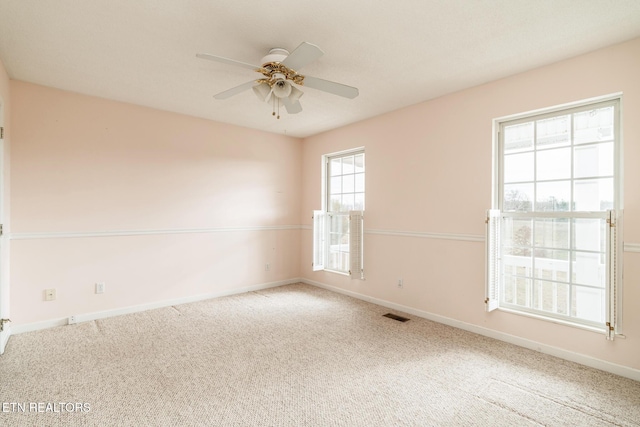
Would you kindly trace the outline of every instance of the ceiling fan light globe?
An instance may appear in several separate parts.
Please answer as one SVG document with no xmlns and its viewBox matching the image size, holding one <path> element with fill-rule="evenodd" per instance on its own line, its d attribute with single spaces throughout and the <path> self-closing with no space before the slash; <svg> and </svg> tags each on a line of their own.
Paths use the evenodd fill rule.
<svg viewBox="0 0 640 427">
<path fill-rule="evenodd" d="M 266 101 L 271 91 L 271 87 L 266 83 L 261 83 L 252 87 L 253 91 L 256 95 L 261 101 Z"/>
<path fill-rule="evenodd" d="M 281 98 L 286 98 L 291 94 L 292 90 L 292 84 L 285 80 L 279 80 L 274 83 L 273 88 L 273 93 L 276 97 Z"/>
<path fill-rule="evenodd" d="M 300 97 L 305 93 L 303 92 L 297 88 L 295 86 L 291 85 L 291 92 L 288 98 L 293 103 L 294 103 L 300 99 Z"/>
</svg>

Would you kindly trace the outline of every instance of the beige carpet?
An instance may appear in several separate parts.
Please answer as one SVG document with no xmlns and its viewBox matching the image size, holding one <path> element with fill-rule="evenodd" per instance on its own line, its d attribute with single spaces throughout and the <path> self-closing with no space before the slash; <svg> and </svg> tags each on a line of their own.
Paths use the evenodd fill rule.
<svg viewBox="0 0 640 427">
<path fill-rule="evenodd" d="M 412 316 L 406 324 L 381 316 L 390 310 L 301 283 L 272 289 L 14 336 L 0 360 L 0 426 L 397 426 L 640 426 L 640 383 Z"/>
</svg>

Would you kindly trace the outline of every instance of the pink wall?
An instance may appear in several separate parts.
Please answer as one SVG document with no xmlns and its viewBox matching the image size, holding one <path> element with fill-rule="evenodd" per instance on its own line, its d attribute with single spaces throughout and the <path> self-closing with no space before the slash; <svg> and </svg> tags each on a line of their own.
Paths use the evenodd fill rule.
<svg viewBox="0 0 640 427">
<path fill-rule="evenodd" d="M 492 127 L 493 118 L 617 92 L 623 92 L 625 170 L 625 243 L 640 248 L 640 168 L 640 124 L 634 119 L 640 115 L 640 39 L 460 92 L 310 138 L 300 140 L 9 80 L 0 66 L 0 94 L 6 101 L 11 90 L 11 215 L 13 219 L 11 257 L 12 321 L 17 325 L 211 293 L 237 290 L 247 286 L 283 281 L 299 277 L 448 318 L 640 370 L 640 253 L 625 252 L 624 331 L 627 338 L 608 343 L 602 335 L 502 312 L 484 313 L 484 211 L 490 206 Z M 320 208 L 320 159 L 323 154 L 364 145 L 367 155 L 367 204 L 365 245 L 367 281 L 353 281 L 342 275 L 311 271 L 311 211 Z M 382 234 L 378 231 L 455 234 L 460 240 Z M 43 302 L 43 289 L 57 288 L 57 301 Z M 94 293 L 95 282 L 106 282 L 107 292 L 99 296 Z M 404 289 L 395 287 L 399 277 L 404 278 Z"/>
<path fill-rule="evenodd" d="M 12 235 L 11 272 L 13 324 L 21 324 L 223 291 L 297 278 L 298 268 L 301 140 L 48 88 L 12 80 L 12 119 L 14 147 L 11 176 L 13 229 Z M 44 302 L 42 292 L 48 288 L 57 288 L 57 301 Z M 94 292 L 95 282 L 105 282 L 107 292 L 98 296 Z"/>
<path fill-rule="evenodd" d="M 10 185 L 11 133 L 11 102 L 10 79 L 1 61 L 0 62 L 0 102 L 3 105 L 4 123 L 5 132 L 3 144 L 2 178 L 4 182 L 4 189 L 1 202 L 3 211 L 3 219 L 4 231 L 8 233 L 10 230 Z"/>
<path fill-rule="evenodd" d="M 3 225 L 3 230 L 4 234 L 0 239 L 1 243 L 0 248 L 0 255 L 3 269 L 0 273 L 0 280 L 3 286 L 0 286 L 0 313 L 3 318 L 10 318 L 10 308 L 9 265 L 10 241 L 7 236 L 10 230 L 10 176 L 11 142 L 11 105 L 10 80 L 2 62 L 0 60 L 0 104 L 2 107 L 2 116 L 0 119 L 4 128 L 4 138 L 2 142 L 2 159 L 1 170 L 3 185 L 0 200 L 0 205 L 2 213 L 0 221 Z"/>
<path fill-rule="evenodd" d="M 492 120 L 499 117 L 618 92 L 624 92 L 623 109 L 625 219 L 624 242 L 640 244 L 640 168 L 635 167 L 640 161 L 640 79 L 640 38 L 632 41 L 413 106 L 336 130 L 305 139 L 303 154 L 303 188 L 301 216 L 306 227 L 302 236 L 301 272 L 304 278 L 393 303 L 625 366 L 640 369 L 640 267 L 640 252 L 625 252 L 624 313 L 624 332 L 627 338 L 608 343 L 604 335 L 503 312 L 484 313 L 484 216 L 491 203 L 492 173 Z M 366 181 L 365 258 L 366 282 L 330 273 L 311 271 L 311 211 L 321 207 L 321 155 L 360 146 L 366 147 Z M 467 240 L 455 240 L 375 234 L 376 230 L 422 233 L 441 233 L 467 236 Z M 405 286 L 398 290 L 396 283 L 401 276 Z"/>
</svg>

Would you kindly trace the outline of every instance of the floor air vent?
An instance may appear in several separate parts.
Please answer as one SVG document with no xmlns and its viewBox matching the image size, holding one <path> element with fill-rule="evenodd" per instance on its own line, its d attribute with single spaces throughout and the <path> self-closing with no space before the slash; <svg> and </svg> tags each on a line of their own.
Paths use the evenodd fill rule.
<svg viewBox="0 0 640 427">
<path fill-rule="evenodd" d="M 383 317 L 385 317 L 402 322 L 406 322 L 410 320 L 410 319 L 396 315 L 391 313 L 388 313 L 383 315 Z"/>
</svg>

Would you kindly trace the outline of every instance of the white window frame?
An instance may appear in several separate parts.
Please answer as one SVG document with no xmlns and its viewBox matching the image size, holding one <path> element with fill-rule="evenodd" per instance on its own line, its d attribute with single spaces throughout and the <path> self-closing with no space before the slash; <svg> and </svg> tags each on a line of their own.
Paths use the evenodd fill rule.
<svg viewBox="0 0 640 427">
<path fill-rule="evenodd" d="M 338 274 L 347 275 L 354 279 L 364 280 L 364 258 L 363 254 L 364 238 L 364 210 L 353 210 L 346 212 L 333 212 L 329 210 L 330 205 L 329 182 L 330 177 L 328 172 L 330 159 L 366 153 L 363 146 L 357 148 L 323 155 L 321 168 L 322 174 L 322 184 L 321 188 L 322 198 L 321 204 L 322 209 L 313 212 L 313 271 L 326 271 Z M 330 268 L 328 260 L 329 254 L 329 238 L 332 218 L 336 216 L 348 216 L 349 226 L 349 269 L 339 270 Z"/>
<path fill-rule="evenodd" d="M 622 291 L 622 214 L 623 210 L 622 129 L 622 93 L 610 95 L 540 110 L 493 119 L 493 162 L 492 209 L 487 212 L 486 257 L 486 311 L 492 311 L 498 309 L 518 314 L 605 333 L 608 339 L 613 340 L 615 336 L 622 334 Z M 528 212 L 524 213 L 514 212 L 505 213 L 500 211 L 503 204 L 504 184 L 504 161 L 503 142 L 501 132 L 505 125 L 509 125 L 577 112 L 607 105 L 614 105 L 614 176 L 613 180 L 614 192 L 614 205 L 612 210 L 591 212 L 570 211 L 566 212 Z M 535 310 L 504 303 L 501 297 L 502 242 L 501 229 L 505 218 L 516 218 L 523 215 L 529 218 L 601 218 L 607 222 L 606 255 L 605 324 L 598 324 L 588 321 Z"/>
</svg>

